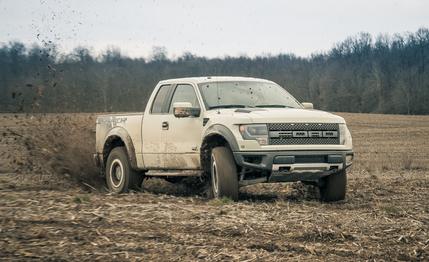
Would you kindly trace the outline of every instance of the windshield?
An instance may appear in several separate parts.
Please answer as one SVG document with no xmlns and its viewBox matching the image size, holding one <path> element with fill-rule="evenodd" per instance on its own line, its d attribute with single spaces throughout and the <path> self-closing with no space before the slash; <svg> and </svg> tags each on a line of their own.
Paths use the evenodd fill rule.
<svg viewBox="0 0 429 262">
<path fill-rule="evenodd" d="M 296 108 L 302 108 L 299 102 L 285 90 L 276 84 L 267 82 L 243 81 L 232 81 L 228 82 L 212 82 L 199 84 L 200 91 L 207 109 L 222 108 L 258 107 Z"/>
</svg>

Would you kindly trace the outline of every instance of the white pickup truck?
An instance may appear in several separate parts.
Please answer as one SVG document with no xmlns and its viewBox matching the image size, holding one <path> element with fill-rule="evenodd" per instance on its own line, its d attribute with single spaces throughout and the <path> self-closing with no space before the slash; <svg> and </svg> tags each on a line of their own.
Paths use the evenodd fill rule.
<svg viewBox="0 0 429 262">
<path fill-rule="evenodd" d="M 213 197 L 228 197 L 234 200 L 238 199 L 239 187 L 264 182 L 288 182 L 301 181 L 319 186 L 322 201 L 335 201 L 344 199 L 346 194 L 346 169 L 352 164 L 353 156 L 351 135 L 343 118 L 323 111 L 314 110 L 312 103 L 300 103 L 282 87 L 270 80 L 242 77 L 197 77 L 165 80 L 158 83 L 148 101 L 145 112 L 141 113 L 100 115 L 97 119 L 96 130 L 96 152 L 94 158 L 106 180 L 109 190 L 116 193 L 121 193 L 140 188 L 145 177 L 163 177 L 170 181 L 175 181 L 187 176 L 197 176 L 209 186 L 209 194 Z"/>
</svg>

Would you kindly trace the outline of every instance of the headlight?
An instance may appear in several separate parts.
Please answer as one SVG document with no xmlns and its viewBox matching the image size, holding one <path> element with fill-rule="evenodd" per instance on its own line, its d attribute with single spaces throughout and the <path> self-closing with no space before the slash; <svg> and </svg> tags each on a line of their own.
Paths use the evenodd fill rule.
<svg viewBox="0 0 429 262">
<path fill-rule="evenodd" d="M 345 145 L 346 143 L 351 145 L 352 143 L 352 138 L 350 132 L 345 124 L 341 124 L 339 125 L 340 131 L 340 144 Z"/>
<path fill-rule="evenodd" d="M 249 125 L 241 125 L 239 126 L 239 130 L 244 140 L 255 140 L 261 145 L 267 145 L 268 143 L 268 132 L 267 125 L 263 124 L 253 124 Z"/>
</svg>

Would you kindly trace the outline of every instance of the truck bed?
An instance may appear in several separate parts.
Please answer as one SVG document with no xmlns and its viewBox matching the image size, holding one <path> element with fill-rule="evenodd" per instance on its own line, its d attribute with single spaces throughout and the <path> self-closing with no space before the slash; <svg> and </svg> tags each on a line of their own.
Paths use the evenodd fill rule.
<svg viewBox="0 0 429 262">
<path fill-rule="evenodd" d="M 141 134 L 142 128 L 143 112 L 134 112 L 130 113 L 121 113 L 105 114 L 97 116 L 96 123 L 96 152 L 100 155 L 103 151 L 103 147 L 107 137 L 112 136 L 116 136 L 120 137 L 124 140 L 131 142 L 134 147 L 135 154 L 141 154 L 142 150 L 142 138 Z"/>
</svg>

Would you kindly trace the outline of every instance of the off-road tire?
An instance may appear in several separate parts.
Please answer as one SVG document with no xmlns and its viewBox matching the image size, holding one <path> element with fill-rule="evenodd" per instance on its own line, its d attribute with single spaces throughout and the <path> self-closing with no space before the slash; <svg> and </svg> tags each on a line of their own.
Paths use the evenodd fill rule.
<svg viewBox="0 0 429 262">
<path fill-rule="evenodd" d="M 335 201 L 344 200 L 346 195 L 346 191 L 347 177 L 346 170 L 342 170 L 338 172 L 330 175 L 326 177 L 322 178 L 321 185 L 319 186 L 320 196 L 321 201 L 327 202 L 331 202 Z"/>
<path fill-rule="evenodd" d="M 110 153 L 107 159 L 106 166 L 106 181 L 107 187 L 111 193 L 124 193 L 129 192 L 130 189 L 139 190 L 143 181 L 144 176 L 131 168 L 128 157 L 125 147 L 115 147 Z"/>
<path fill-rule="evenodd" d="M 216 147 L 211 150 L 210 174 L 211 180 L 210 180 L 212 195 L 215 198 L 219 198 L 226 197 L 236 201 L 238 200 L 239 190 L 237 171 L 236 164 L 232 153 L 230 149 L 226 147 Z"/>
</svg>

